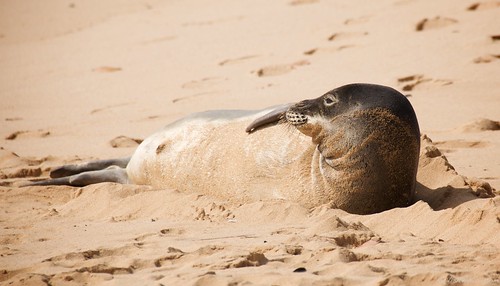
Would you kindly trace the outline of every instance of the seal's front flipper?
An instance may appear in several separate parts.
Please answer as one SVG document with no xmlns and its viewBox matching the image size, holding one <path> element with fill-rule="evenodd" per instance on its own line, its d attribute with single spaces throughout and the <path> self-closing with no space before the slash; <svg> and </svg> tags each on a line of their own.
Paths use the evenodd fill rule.
<svg viewBox="0 0 500 286">
<path fill-rule="evenodd" d="M 247 127 L 245 131 L 248 133 L 251 133 L 258 130 L 278 124 L 284 117 L 285 112 L 287 111 L 289 107 L 293 105 L 294 104 L 286 104 L 279 106 L 268 113 L 256 119 Z"/>
<path fill-rule="evenodd" d="M 128 183 L 128 177 L 126 171 L 126 169 L 118 167 L 111 167 L 104 170 L 91 171 L 85 172 L 70 176 L 33 182 L 32 182 L 23 186 L 37 186 L 60 185 L 66 185 L 70 186 L 81 187 L 93 184 L 105 182 L 112 182 L 124 184 Z"/>
<path fill-rule="evenodd" d="M 101 160 L 93 161 L 81 164 L 70 165 L 66 165 L 54 168 L 50 173 L 50 177 L 54 179 L 59 178 L 70 176 L 81 173 L 91 171 L 102 170 L 107 168 L 111 166 L 115 166 L 125 168 L 130 160 L 130 156 L 126 158 L 113 159 Z"/>
</svg>

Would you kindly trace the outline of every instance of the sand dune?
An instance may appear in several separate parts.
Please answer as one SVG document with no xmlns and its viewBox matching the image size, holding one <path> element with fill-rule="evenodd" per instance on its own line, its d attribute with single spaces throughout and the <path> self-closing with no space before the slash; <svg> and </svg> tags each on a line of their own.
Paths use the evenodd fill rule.
<svg viewBox="0 0 500 286">
<path fill-rule="evenodd" d="M 0 2 L 0 204 L 0 285 L 241 285 L 246 284 L 271 285 L 495 285 L 500 283 L 500 165 L 498 31 L 500 5 L 498 1 L 451 1 L 427 2 L 407 0 L 359 1 L 288 0 L 282 1 L 137 1 L 131 4 L 103 1 L 68 2 L 53 0 L 41 4 L 34 0 Z M 423 135 L 418 177 L 417 197 L 414 205 L 371 215 L 354 215 L 324 205 L 309 209 L 287 201 L 259 201 L 240 205 L 197 193 L 181 193 L 176 190 L 106 183 L 80 188 L 60 186 L 38 187 L 18 187 L 27 181 L 46 178 L 52 166 L 89 160 L 129 156 L 142 138 L 184 115 L 206 109 L 253 109 L 315 97 L 338 86 L 353 82 L 372 82 L 395 87 L 408 96 L 417 113 Z"/>
</svg>

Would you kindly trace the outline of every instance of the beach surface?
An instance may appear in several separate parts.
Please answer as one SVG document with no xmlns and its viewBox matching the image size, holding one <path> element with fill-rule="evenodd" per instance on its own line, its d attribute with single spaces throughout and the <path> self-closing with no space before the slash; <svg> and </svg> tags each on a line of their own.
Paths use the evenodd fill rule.
<svg viewBox="0 0 500 286">
<path fill-rule="evenodd" d="M 418 1 L 414 0 L 346 1 L 308 0 L 251 1 L 209 0 L 134 1 L 0 0 L 0 285 L 500 285 L 500 29 L 500 1 Z M 255 109 L 317 97 L 338 86 L 356 82 L 375 83 L 393 87 L 407 96 L 417 113 L 422 137 L 416 202 L 411 206 L 369 215 L 355 215 L 323 205 L 311 209 L 286 201 L 258 201 L 239 205 L 196 192 L 182 193 L 175 189 L 105 183 L 80 188 L 63 186 L 21 187 L 25 182 L 47 178 L 51 168 L 65 164 L 130 156 L 141 140 L 169 123 L 191 113 L 211 109 Z"/>
</svg>

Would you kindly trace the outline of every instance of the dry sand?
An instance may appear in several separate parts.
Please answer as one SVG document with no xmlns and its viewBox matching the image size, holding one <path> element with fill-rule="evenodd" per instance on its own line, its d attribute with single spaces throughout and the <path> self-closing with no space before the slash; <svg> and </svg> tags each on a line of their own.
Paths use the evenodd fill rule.
<svg viewBox="0 0 500 286">
<path fill-rule="evenodd" d="M 133 1 L 0 0 L 0 285 L 250 285 L 500 285 L 500 198 L 489 186 L 500 190 L 500 16 L 500 2 L 396 0 L 364 1 L 291 0 L 213 1 L 205 0 Z M 418 201 L 409 207 L 366 216 L 355 215 L 322 206 L 309 210 L 283 200 L 234 205 L 204 195 L 180 193 L 174 190 L 106 183 L 82 188 L 60 187 L 16 187 L 27 180 L 46 177 L 51 167 L 70 162 L 130 155 L 140 139 L 183 115 L 206 109 L 251 109 L 316 97 L 328 90 L 350 82 L 369 82 L 393 86 L 408 95 L 417 113 L 424 136 L 418 179 Z"/>
</svg>

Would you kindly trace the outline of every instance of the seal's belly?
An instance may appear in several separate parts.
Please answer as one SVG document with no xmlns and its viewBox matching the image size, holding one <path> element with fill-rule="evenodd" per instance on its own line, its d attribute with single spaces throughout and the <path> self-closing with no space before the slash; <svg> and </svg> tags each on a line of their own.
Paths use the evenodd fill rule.
<svg viewBox="0 0 500 286">
<path fill-rule="evenodd" d="M 294 130 L 282 125 L 261 130 L 252 134 L 246 134 L 245 127 L 262 113 L 228 111 L 224 114 L 205 114 L 206 116 L 197 115 L 177 122 L 148 138 L 136 150 L 127 168 L 128 175 L 132 182 L 138 184 L 146 184 L 161 188 L 172 188 L 184 191 L 205 193 L 239 201 L 250 201 L 273 198 L 293 199 L 295 192 L 301 192 L 298 187 L 300 178 L 297 174 L 297 169 L 306 150 L 312 146 L 310 139 Z"/>
</svg>

